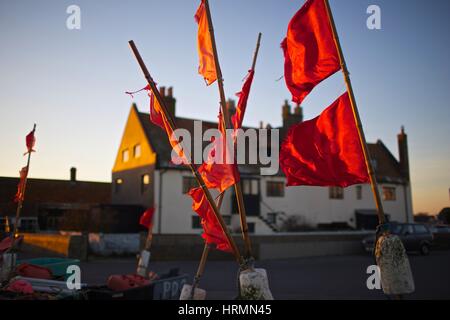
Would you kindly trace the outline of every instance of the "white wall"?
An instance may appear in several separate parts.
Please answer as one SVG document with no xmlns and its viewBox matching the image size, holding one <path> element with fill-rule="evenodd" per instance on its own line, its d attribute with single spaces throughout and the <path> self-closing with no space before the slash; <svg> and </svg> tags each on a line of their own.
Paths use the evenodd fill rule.
<svg viewBox="0 0 450 320">
<path fill-rule="evenodd" d="M 303 216 L 307 224 L 316 225 L 320 223 L 341 222 L 346 222 L 350 225 L 355 226 L 355 210 L 360 209 L 376 209 L 371 188 L 369 184 L 362 185 L 362 199 L 357 201 L 356 190 L 356 186 L 351 186 L 344 189 L 344 199 L 329 199 L 329 187 L 309 187 L 305 186 L 295 187 L 285 187 L 285 197 L 267 197 L 266 186 L 266 181 L 285 181 L 284 177 L 261 177 L 261 194 L 263 201 L 275 211 L 282 211 L 289 215 L 298 215 Z M 403 185 L 387 184 L 380 184 L 379 189 L 382 197 L 382 186 L 396 188 L 396 201 L 383 201 L 383 206 L 386 213 L 391 214 L 391 221 L 406 222 L 408 217 L 412 220 L 412 207 L 409 186 L 406 190 L 408 209 L 406 209 L 405 202 L 405 189 Z M 270 211 L 266 206 L 262 205 L 261 210 L 263 215 Z"/>
<path fill-rule="evenodd" d="M 285 187 L 285 197 L 267 197 L 266 188 L 266 181 L 285 181 L 285 177 L 261 177 L 261 198 L 274 211 L 281 211 L 289 215 L 298 215 L 303 217 L 304 221 L 314 227 L 320 223 L 345 222 L 355 227 L 355 209 L 376 209 L 370 185 L 362 185 L 362 199 L 357 201 L 355 185 L 344 189 L 344 199 L 329 199 L 329 187 Z M 168 234 L 201 234 L 202 229 L 192 229 L 192 216 L 197 215 L 192 209 L 192 199 L 187 195 L 182 193 L 182 186 L 183 176 L 192 177 L 191 171 L 175 170 L 170 170 L 163 173 L 161 212 L 161 233 Z M 379 186 L 381 196 L 383 186 L 396 187 L 396 201 L 383 201 L 385 212 L 391 215 L 391 221 L 407 222 L 407 215 L 405 207 L 405 189 L 403 185 L 383 184 Z M 160 178 L 160 171 L 155 169 L 154 180 L 155 217 L 154 230 L 155 234 L 159 232 L 160 204 L 159 188 Z M 255 234 L 272 234 L 273 232 L 268 226 L 257 217 L 248 217 L 247 221 L 255 224 Z M 221 213 L 225 215 L 231 215 L 231 199 L 233 192 L 228 190 L 223 201 Z M 409 186 L 406 190 L 406 196 L 409 217 L 412 222 L 412 208 L 410 190 Z M 239 230 L 239 215 L 232 215 L 231 230 Z M 261 213 L 264 217 L 270 210 L 263 204 L 261 204 Z M 213 192 L 213 197 L 218 194 Z"/>
<path fill-rule="evenodd" d="M 202 229 L 192 229 L 192 217 L 197 215 L 192 209 L 192 200 L 190 196 L 182 193 L 183 180 L 183 176 L 192 177 L 191 171 L 175 170 L 171 170 L 167 171 L 162 174 L 162 195 L 161 208 L 159 204 L 160 200 L 159 190 L 160 184 L 160 170 L 156 170 L 154 179 L 155 183 L 155 209 L 154 232 L 158 234 L 159 219 L 161 216 L 161 233 L 168 234 L 201 234 Z M 230 197 L 232 193 L 227 190 L 222 206 L 221 213 L 224 215 L 229 215 L 231 210 L 231 204 Z M 219 193 L 213 191 L 212 194 L 215 199 Z M 161 209 L 161 213 L 158 211 Z"/>
</svg>

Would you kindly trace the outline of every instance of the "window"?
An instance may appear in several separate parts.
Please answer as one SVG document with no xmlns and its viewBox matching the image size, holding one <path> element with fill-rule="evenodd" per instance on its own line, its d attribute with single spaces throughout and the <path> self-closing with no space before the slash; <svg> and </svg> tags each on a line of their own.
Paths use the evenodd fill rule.
<svg viewBox="0 0 450 320">
<path fill-rule="evenodd" d="M 361 200 L 362 198 L 362 186 L 356 186 L 356 196 L 357 200 Z"/>
<path fill-rule="evenodd" d="M 248 226 L 248 232 L 250 233 L 254 233 L 255 231 L 255 223 L 249 223 L 247 224 Z"/>
<path fill-rule="evenodd" d="M 278 181 L 267 181 L 266 186 L 266 193 L 267 197 L 284 197 L 284 182 Z"/>
<path fill-rule="evenodd" d="M 224 221 L 226 225 L 230 225 L 231 223 L 231 216 L 229 215 L 224 215 L 226 216 L 222 216 Z"/>
<path fill-rule="evenodd" d="M 191 225 L 192 229 L 202 229 L 201 221 L 199 216 L 197 214 L 196 216 L 192 216 L 192 218 Z"/>
<path fill-rule="evenodd" d="M 417 224 L 418 225 L 414 225 L 414 227 L 415 233 L 422 234 L 428 233 L 428 229 L 423 225 Z"/>
<path fill-rule="evenodd" d="M 248 195 L 258 195 L 259 193 L 259 180 L 257 179 L 252 179 L 244 178 L 246 179 L 241 179 L 243 194 Z"/>
<path fill-rule="evenodd" d="M 133 148 L 133 155 L 135 158 L 139 158 L 141 155 L 141 146 L 140 144 L 136 144 Z"/>
<path fill-rule="evenodd" d="M 148 188 L 150 184 L 150 176 L 149 174 L 145 174 L 141 176 L 141 192 L 144 193 Z"/>
<path fill-rule="evenodd" d="M 126 149 L 122 151 L 122 160 L 123 162 L 127 162 L 129 159 L 129 151 L 130 150 Z"/>
<path fill-rule="evenodd" d="M 395 201 L 396 199 L 396 191 L 395 187 L 383 187 L 383 200 L 386 201 Z"/>
<path fill-rule="evenodd" d="M 115 192 L 118 193 L 120 190 L 121 186 L 123 183 L 123 179 L 119 178 L 118 177 L 115 181 L 115 185 L 114 183 L 115 188 Z"/>
<path fill-rule="evenodd" d="M 402 234 L 405 235 L 409 235 L 413 234 L 414 231 L 412 225 L 406 225 L 403 227 Z"/>
<path fill-rule="evenodd" d="M 189 192 L 192 188 L 198 187 L 198 184 L 195 178 L 193 177 L 183 177 L 183 181 L 182 190 L 183 194 L 185 194 Z"/>
<path fill-rule="evenodd" d="M 330 187 L 329 190 L 329 198 L 332 199 L 343 199 L 344 197 L 344 189 L 341 187 Z"/>
</svg>

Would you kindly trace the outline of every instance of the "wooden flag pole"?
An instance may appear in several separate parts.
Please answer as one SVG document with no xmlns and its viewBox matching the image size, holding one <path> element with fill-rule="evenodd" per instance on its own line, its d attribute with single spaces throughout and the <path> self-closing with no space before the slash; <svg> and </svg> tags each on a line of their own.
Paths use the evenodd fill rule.
<svg viewBox="0 0 450 320">
<path fill-rule="evenodd" d="M 366 164 L 368 172 L 370 178 L 371 186 L 377 209 L 379 224 L 384 224 L 386 220 L 377 183 L 367 144 L 359 114 L 349 74 L 338 35 L 334 20 L 328 0 L 324 0 L 327 11 L 330 24 L 332 28 L 333 36 L 337 49 L 344 78 L 349 96 L 354 117 Z"/>
<path fill-rule="evenodd" d="M 218 56 L 215 38 L 213 25 L 209 5 L 209 1 L 205 0 L 205 6 L 207 17 L 209 31 L 210 35 L 214 58 L 215 65 L 217 76 L 217 81 L 219 90 L 221 110 L 225 124 L 225 128 L 227 129 L 231 128 L 230 117 L 226 105 L 226 99 L 224 90 L 223 79 L 219 61 Z M 247 226 L 245 207 L 243 199 L 243 195 L 240 182 L 234 185 L 235 188 L 236 198 L 238 205 L 238 209 L 240 217 L 241 229 L 245 245 L 245 257 L 248 258 L 252 257 L 252 252 L 251 243 L 248 230 L 248 224 Z"/>
<path fill-rule="evenodd" d="M 202 189 L 221 227 L 223 232 L 227 239 L 231 247 L 233 254 L 239 265 L 243 265 L 243 260 L 239 252 L 239 250 L 226 225 L 223 219 L 209 190 L 206 186 L 202 177 L 199 173 L 196 166 L 191 162 L 188 164 L 192 172 L 198 183 Z M 133 40 L 130 40 L 129 43 L 131 49 L 153 93 L 159 104 L 164 115 L 167 120 L 170 127 L 173 132 L 177 128 L 172 117 L 168 111 L 164 101 L 161 96 L 159 91 L 146 66 Z"/>
<path fill-rule="evenodd" d="M 16 215 L 13 232 L 13 239 L 15 238 L 18 232 L 18 225 L 21 212 L 23 206 L 23 202 L 25 195 L 27 180 L 29 171 L 31 156 L 31 151 L 28 152 L 27 164 L 26 166 L 27 174 L 23 182 L 23 193 L 19 201 L 17 206 Z M 36 124 L 34 124 L 32 132 L 33 136 L 36 129 Z"/>
</svg>

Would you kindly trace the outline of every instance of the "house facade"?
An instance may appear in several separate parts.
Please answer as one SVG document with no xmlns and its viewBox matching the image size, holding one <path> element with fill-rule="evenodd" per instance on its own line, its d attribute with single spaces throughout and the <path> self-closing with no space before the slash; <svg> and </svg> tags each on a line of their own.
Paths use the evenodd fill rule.
<svg viewBox="0 0 450 320">
<path fill-rule="evenodd" d="M 200 221 L 195 213 L 191 210 L 192 200 L 186 193 L 197 184 L 188 167 L 174 165 L 171 161 L 171 149 L 165 132 L 150 122 L 148 113 L 139 112 L 137 106 L 133 104 L 130 111 L 112 172 L 112 204 L 135 205 L 155 208 L 154 225 L 154 232 L 164 234 L 186 234 L 199 233 L 201 229 Z M 242 187 L 250 232 L 257 234 L 272 234 L 282 231 L 290 231 L 314 229 L 373 229 L 377 223 L 375 205 L 370 185 L 357 185 L 346 188 L 332 187 L 285 187 L 286 179 L 281 170 L 274 176 L 261 176 L 258 165 L 239 165 Z M 413 214 L 409 171 L 407 137 L 403 128 L 398 136 L 399 156 L 398 161 L 381 141 L 369 144 L 369 151 L 371 155 L 385 211 L 391 221 L 413 222 Z M 226 191 L 221 211 L 230 229 L 239 232 L 239 220 L 233 187 Z M 173 89 L 161 87 L 160 92 L 174 118 L 178 127 L 193 132 L 195 119 L 176 117 L 175 109 L 176 101 L 173 95 Z M 293 113 L 287 100 L 282 107 L 283 126 L 279 128 L 280 140 L 286 135 L 288 127 L 303 120 L 302 107 L 295 107 Z M 217 128 L 217 123 L 202 121 L 202 130 Z M 233 101 L 229 100 L 228 107 L 230 113 L 236 112 Z"/>
</svg>

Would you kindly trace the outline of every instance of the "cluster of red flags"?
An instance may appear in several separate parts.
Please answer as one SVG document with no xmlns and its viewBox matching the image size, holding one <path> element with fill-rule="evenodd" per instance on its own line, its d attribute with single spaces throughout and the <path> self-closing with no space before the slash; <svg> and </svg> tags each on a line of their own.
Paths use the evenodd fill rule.
<svg viewBox="0 0 450 320">
<path fill-rule="evenodd" d="M 369 182 L 369 178 L 361 144 L 349 96 L 345 93 L 315 119 L 298 124 L 291 127 L 282 145 L 280 153 L 280 165 L 288 180 L 288 186 L 308 185 L 315 186 L 340 186 L 345 187 L 350 185 Z M 326 0 L 308 0 L 301 9 L 297 12 L 289 23 L 287 35 L 282 44 L 285 57 L 285 78 L 287 86 L 292 94 L 294 103 L 300 104 L 316 85 L 336 72 L 340 69 L 340 61 L 327 8 Z"/>
<path fill-rule="evenodd" d="M 208 156 L 208 160 L 201 165 L 198 170 L 205 182 L 206 187 L 210 189 L 216 189 L 221 193 L 238 182 L 240 178 L 236 163 L 233 159 L 229 159 L 230 152 L 229 148 L 234 148 L 235 142 L 233 138 L 226 136 L 225 125 L 223 114 L 219 111 L 218 122 L 218 128 L 221 133 L 221 138 L 214 140 Z M 197 43 L 199 58 L 199 72 L 204 78 L 208 86 L 217 80 L 217 74 L 209 25 L 204 0 L 202 0 L 195 15 L 195 18 L 198 24 L 198 39 Z M 214 215 L 212 209 L 205 196 L 201 188 L 192 188 L 189 193 L 193 200 L 193 210 L 200 216 L 204 232 L 202 236 L 208 244 L 215 244 L 217 249 L 224 251 L 231 251 L 230 246 L 225 236 L 217 219 Z M 231 119 L 234 131 L 241 128 L 245 112 L 250 90 L 254 75 L 254 70 L 250 70 L 245 79 L 242 89 L 237 95 L 239 99 L 235 114 Z M 233 141 L 227 141 L 229 137 Z M 219 164 L 216 159 L 220 159 Z M 233 160 L 231 164 L 228 160 Z"/>
</svg>

